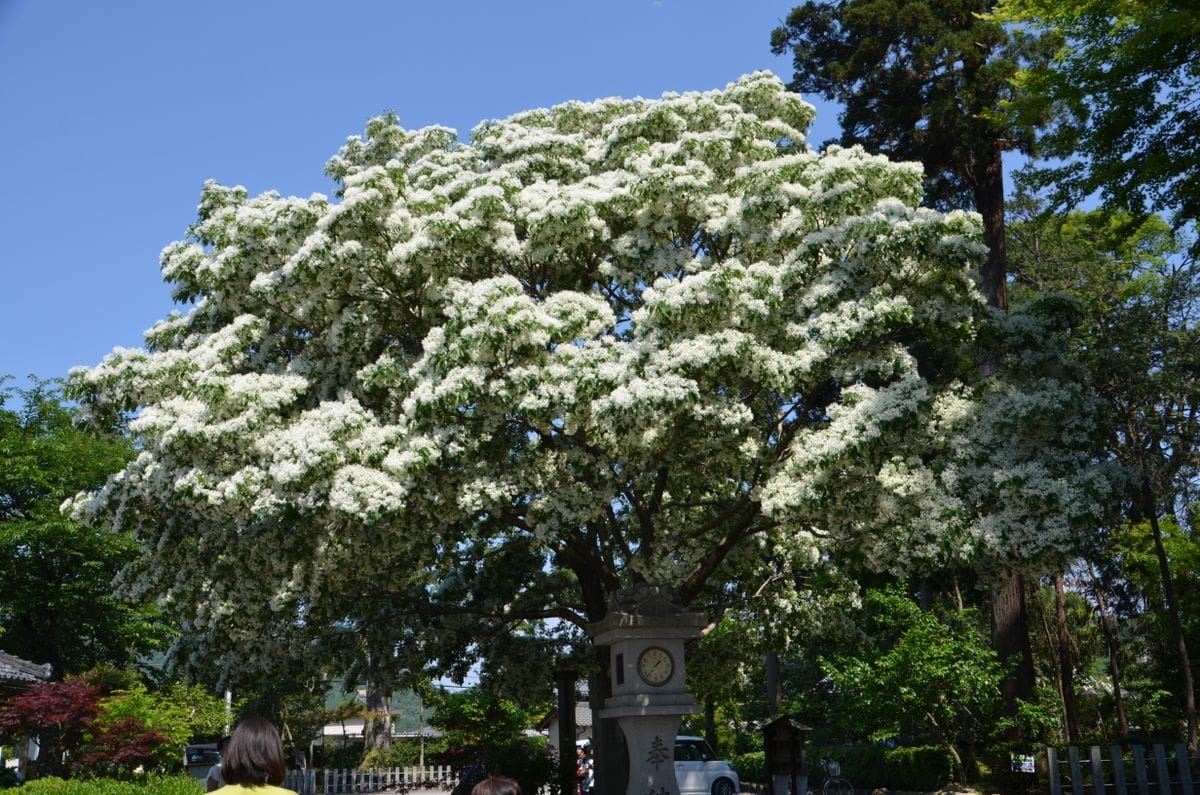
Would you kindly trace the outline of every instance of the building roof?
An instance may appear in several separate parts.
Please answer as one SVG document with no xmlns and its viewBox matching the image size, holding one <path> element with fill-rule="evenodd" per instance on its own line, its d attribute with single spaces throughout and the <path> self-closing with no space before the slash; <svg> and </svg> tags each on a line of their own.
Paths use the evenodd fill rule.
<svg viewBox="0 0 1200 795">
<path fill-rule="evenodd" d="M 591 728 L 593 720 L 592 711 L 588 700 L 576 701 L 575 708 L 575 723 L 577 732 Z M 559 713 L 557 708 L 553 708 L 535 727 L 541 731 L 549 730 L 558 719 Z"/>
<path fill-rule="evenodd" d="M 19 686 L 28 685 L 49 680 L 52 673 L 52 668 L 50 664 L 38 665 L 9 654 L 0 650 L 0 686 Z"/>
</svg>

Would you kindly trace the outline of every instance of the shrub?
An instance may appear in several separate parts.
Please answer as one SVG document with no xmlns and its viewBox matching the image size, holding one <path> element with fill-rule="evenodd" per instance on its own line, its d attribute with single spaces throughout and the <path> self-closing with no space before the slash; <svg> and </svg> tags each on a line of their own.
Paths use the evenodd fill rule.
<svg viewBox="0 0 1200 795">
<path fill-rule="evenodd" d="M 945 748 L 932 746 L 889 748 L 885 754 L 885 771 L 889 788 L 907 790 L 926 791 L 937 790 L 953 779 L 953 759 Z"/>
<path fill-rule="evenodd" d="M 430 720 L 432 726 L 443 732 L 450 746 L 468 747 L 475 745 L 486 747 L 502 747 L 522 738 L 524 728 L 533 722 L 533 717 L 514 702 L 490 692 L 475 688 L 459 692 L 439 691 L 432 701 L 435 711 Z"/>
<path fill-rule="evenodd" d="M 0 703 L 0 739 L 19 742 L 28 737 L 40 737 L 44 749 L 35 766 L 38 776 L 70 776 L 131 777 L 136 769 L 164 771 L 177 764 L 179 749 L 196 730 L 210 728 L 217 715 L 223 717 L 223 701 L 206 695 L 201 687 L 174 686 L 164 693 L 152 693 L 135 681 L 136 673 L 104 668 L 62 681 L 38 684 Z M 105 687 L 120 685 L 127 688 L 105 696 Z"/>
<path fill-rule="evenodd" d="M 389 748 L 371 751 L 364 757 L 360 766 L 364 768 L 381 767 L 415 767 L 419 764 L 421 751 L 419 739 L 410 738 L 394 738 Z M 425 759 L 428 766 L 432 759 L 445 753 L 447 749 L 447 744 L 444 738 L 426 738 L 425 743 Z"/>
<path fill-rule="evenodd" d="M 351 769 L 359 767 L 364 755 L 363 741 L 359 740 L 342 746 L 318 749 L 320 763 L 315 766 L 337 769 Z M 314 759 L 314 764 L 318 760 Z"/>
<path fill-rule="evenodd" d="M 535 737 L 526 737 L 510 743 L 485 749 L 484 756 L 489 772 L 500 773 L 510 776 L 519 782 L 524 793 L 536 793 L 543 785 L 555 783 L 557 774 L 557 758 L 549 751 L 545 738 Z"/>
<path fill-rule="evenodd" d="M 106 724 L 98 722 L 93 725 L 91 739 L 75 761 L 72 769 L 77 774 L 120 777 L 129 778 L 137 768 L 153 769 L 159 764 L 166 764 L 178 757 L 178 747 L 169 737 L 146 727 L 138 717 L 128 716 Z"/>
<path fill-rule="evenodd" d="M 742 781 L 764 784 L 767 782 L 765 752 L 761 751 L 754 751 L 748 753 L 733 755 L 729 760 L 736 768 Z"/>
<path fill-rule="evenodd" d="M 52 777 L 38 779 L 27 783 L 17 791 L 22 795 L 200 795 L 205 791 L 201 782 L 186 776 L 149 776 L 141 779 L 130 781 L 108 779 L 68 780 Z"/>
<path fill-rule="evenodd" d="M 43 747 L 37 765 L 37 773 L 45 775 L 65 775 L 67 771 L 62 761 L 65 755 L 77 752 L 83 744 L 100 710 L 101 689 L 85 677 L 74 677 L 64 681 L 40 683 L 7 698 L 0 705 L 0 738 L 15 744 L 29 737 L 39 737 Z"/>
<path fill-rule="evenodd" d="M 937 790 L 953 779 L 953 760 L 946 748 L 935 746 L 924 746 L 889 748 L 879 745 L 812 747 L 807 750 L 810 788 L 816 791 L 826 776 L 819 763 L 820 759 L 832 759 L 840 764 L 843 778 L 847 779 L 858 789 L 874 789 L 881 788 L 909 791 L 926 791 Z"/>
</svg>

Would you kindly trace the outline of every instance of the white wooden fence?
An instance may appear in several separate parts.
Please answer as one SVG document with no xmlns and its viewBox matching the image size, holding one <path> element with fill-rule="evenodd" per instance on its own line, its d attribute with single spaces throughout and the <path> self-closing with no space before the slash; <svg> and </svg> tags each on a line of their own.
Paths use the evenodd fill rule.
<svg viewBox="0 0 1200 795">
<path fill-rule="evenodd" d="M 1116 745 L 1107 747 L 1093 746 L 1088 749 L 1086 763 L 1079 747 L 1068 747 L 1065 760 L 1055 748 L 1047 748 L 1048 771 L 1051 795 L 1195 795 L 1189 757 L 1185 745 L 1177 744 L 1172 748 L 1157 743 L 1148 750 L 1142 745 L 1133 745 L 1126 748 Z"/>
<path fill-rule="evenodd" d="M 428 767 L 405 767 L 356 769 L 310 769 L 289 771 L 283 786 L 301 795 L 331 795 L 335 793 L 405 793 L 417 790 L 440 790 L 448 793 L 458 781 L 458 771 L 448 766 Z"/>
</svg>

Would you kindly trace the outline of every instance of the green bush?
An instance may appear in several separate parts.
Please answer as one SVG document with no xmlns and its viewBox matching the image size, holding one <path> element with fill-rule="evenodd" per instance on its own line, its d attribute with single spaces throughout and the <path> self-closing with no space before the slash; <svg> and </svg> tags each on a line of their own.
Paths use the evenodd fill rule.
<svg viewBox="0 0 1200 795">
<path fill-rule="evenodd" d="M 742 754 L 732 755 L 729 760 L 736 767 L 741 781 L 763 784 L 767 782 L 765 758 L 765 751 L 755 751 Z"/>
<path fill-rule="evenodd" d="M 322 748 L 318 747 L 319 756 L 314 761 L 314 766 L 335 769 L 351 769 L 359 767 L 364 757 L 364 743 L 360 740 L 343 746 L 326 747 Z"/>
<path fill-rule="evenodd" d="M 484 759 L 489 772 L 507 775 L 517 780 L 523 792 L 536 793 L 543 785 L 555 783 L 557 775 L 557 758 L 548 751 L 546 738 L 534 737 L 525 737 L 510 743 L 484 749 Z"/>
<path fill-rule="evenodd" d="M 930 746 L 890 748 L 885 752 L 885 774 L 889 782 L 888 787 L 895 789 L 925 791 L 937 790 L 952 780 L 954 767 L 953 759 L 945 748 Z"/>
<path fill-rule="evenodd" d="M 1026 773 L 1017 773 L 1012 770 L 1013 755 L 1027 755 L 1036 753 L 1034 746 L 1026 741 L 1000 741 L 983 748 L 980 752 L 978 761 L 982 769 L 983 776 L 990 785 L 1012 792 L 1017 792 L 1029 786 L 1031 778 L 1036 780 L 1037 777 Z M 1046 769 L 1043 763 L 1039 768 L 1040 773 L 1044 776 Z M 1156 738 L 1150 742 L 1162 742 Z M 1046 759 L 1043 752 L 1041 759 Z"/>
<path fill-rule="evenodd" d="M 937 790 L 953 779 L 953 759 L 945 748 L 934 746 L 888 748 L 878 745 L 833 747 L 812 747 L 807 750 L 810 786 L 815 792 L 826 776 L 820 765 L 820 759 L 834 760 L 841 766 L 841 777 L 848 779 L 857 789 L 873 789 L 882 788 L 907 791 L 926 791 Z"/>
<path fill-rule="evenodd" d="M 122 781 L 109 779 L 67 780 L 51 777 L 38 779 L 28 782 L 16 791 L 21 795 L 201 795 L 205 790 L 198 780 L 183 776 L 149 776 L 138 780 Z"/>
<path fill-rule="evenodd" d="M 418 738 L 393 738 L 390 748 L 370 752 L 363 759 L 360 766 L 366 768 L 417 767 L 421 757 L 421 746 Z M 447 741 L 443 738 L 426 738 L 424 746 L 426 765 L 430 764 L 433 757 L 444 753 L 447 749 Z"/>
<path fill-rule="evenodd" d="M 821 760 L 828 759 L 839 764 L 841 777 L 847 779 L 858 789 L 873 789 L 887 786 L 884 765 L 885 747 L 874 745 L 836 747 L 811 746 L 806 750 L 809 781 L 810 789 L 817 791 L 826 776 L 826 771 L 821 765 Z"/>
</svg>

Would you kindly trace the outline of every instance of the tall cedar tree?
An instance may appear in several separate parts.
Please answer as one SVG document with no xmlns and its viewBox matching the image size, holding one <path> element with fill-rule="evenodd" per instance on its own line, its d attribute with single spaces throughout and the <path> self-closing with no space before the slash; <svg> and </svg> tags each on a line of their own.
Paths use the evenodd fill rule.
<svg viewBox="0 0 1200 795">
<path fill-rule="evenodd" d="M 814 94 L 843 103 L 841 146 L 859 145 L 895 160 L 920 161 L 925 168 L 927 204 L 941 208 L 973 206 L 981 214 L 989 253 L 980 273 L 981 287 L 990 305 L 1002 311 L 1007 309 L 1003 160 L 1004 151 L 1033 152 L 1034 130 L 1044 119 L 1017 123 L 1002 112 L 1012 102 L 1012 79 L 1019 69 L 1043 66 L 1060 41 L 1052 34 L 1030 35 L 982 17 L 995 5 L 989 0 L 847 0 L 833 3 L 809 2 L 794 8 L 783 25 L 772 32 L 771 44 L 774 54 L 792 53 L 795 73 L 788 87 L 803 94 Z M 1026 623 L 1023 579 L 1015 572 L 994 596 L 995 645 L 1003 660 L 1018 655 L 1017 674 L 1005 684 L 1006 706 L 1013 712 L 1016 698 L 1033 699 L 1034 673 Z"/>
</svg>

